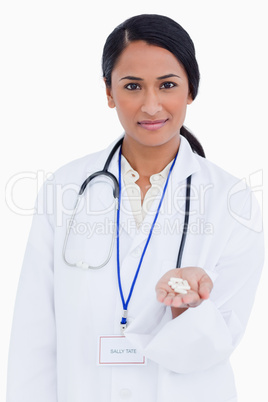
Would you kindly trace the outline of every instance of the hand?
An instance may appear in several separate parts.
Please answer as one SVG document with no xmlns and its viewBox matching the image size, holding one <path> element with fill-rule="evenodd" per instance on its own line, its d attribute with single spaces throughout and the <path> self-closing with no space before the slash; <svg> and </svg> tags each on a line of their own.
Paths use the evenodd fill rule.
<svg viewBox="0 0 268 402">
<path fill-rule="evenodd" d="M 196 307 L 200 305 L 202 301 L 208 299 L 211 291 L 213 287 L 213 284 L 210 278 L 202 268 L 194 267 L 186 267 L 184 268 L 179 268 L 168 271 L 157 283 L 156 288 L 157 300 L 165 305 L 177 308 L 181 308 Z M 175 293 L 173 289 L 168 285 L 168 283 L 171 277 L 181 278 L 188 281 L 191 289 L 187 291 L 187 294 L 181 294 Z"/>
</svg>

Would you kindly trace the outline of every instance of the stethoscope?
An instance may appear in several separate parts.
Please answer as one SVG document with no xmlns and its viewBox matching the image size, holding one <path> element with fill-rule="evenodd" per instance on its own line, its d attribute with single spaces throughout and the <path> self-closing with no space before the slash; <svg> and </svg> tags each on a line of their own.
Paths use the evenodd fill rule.
<svg viewBox="0 0 268 402">
<path fill-rule="evenodd" d="M 71 218 L 67 227 L 63 247 L 63 259 L 66 264 L 71 267 L 75 267 L 85 269 L 99 269 L 105 266 L 111 258 L 117 233 L 116 226 L 117 228 L 117 216 L 119 192 L 120 191 L 118 179 L 113 174 L 108 171 L 109 166 L 114 155 L 119 147 L 121 147 L 124 137 L 122 137 L 114 146 L 111 151 L 102 170 L 91 174 L 83 183 L 80 188 Z M 69 262 L 66 257 L 66 251 L 71 230 L 76 214 L 84 193 L 89 183 L 94 179 L 103 175 L 111 181 L 113 187 L 114 207 L 114 224 L 111 245 L 107 257 L 103 263 L 97 266 L 93 266 L 84 261 L 79 261 L 75 263 Z M 185 200 L 185 215 L 182 236 L 180 244 L 176 266 L 180 267 L 187 234 L 188 228 L 190 205 L 191 181 L 191 175 L 187 178 Z"/>
</svg>

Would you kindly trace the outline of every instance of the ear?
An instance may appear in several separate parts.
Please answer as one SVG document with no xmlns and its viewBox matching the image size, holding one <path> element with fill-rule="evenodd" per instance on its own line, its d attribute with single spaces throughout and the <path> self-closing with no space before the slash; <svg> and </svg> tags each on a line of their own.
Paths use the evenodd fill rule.
<svg viewBox="0 0 268 402">
<path fill-rule="evenodd" d="M 191 92 L 189 92 L 187 100 L 187 104 L 190 105 L 193 101 L 192 95 Z"/>
<path fill-rule="evenodd" d="M 106 88 L 106 94 L 108 102 L 108 106 L 111 108 L 115 108 L 115 103 L 113 98 L 112 91 L 111 87 L 107 86 L 106 81 L 106 79 L 104 79 L 105 84 Z"/>
</svg>

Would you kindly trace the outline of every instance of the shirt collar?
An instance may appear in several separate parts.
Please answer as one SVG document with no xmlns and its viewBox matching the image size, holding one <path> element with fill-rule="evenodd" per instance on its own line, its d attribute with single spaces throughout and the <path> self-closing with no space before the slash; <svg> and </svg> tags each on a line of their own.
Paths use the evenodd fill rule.
<svg viewBox="0 0 268 402">
<path fill-rule="evenodd" d="M 174 184 L 186 179 L 190 175 L 196 172 L 201 169 L 199 162 L 199 156 L 193 152 L 191 148 L 189 143 L 185 137 L 181 136 L 181 140 L 180 145 L 179 152 L 173 172 L 171 179 Z M 86 174 L 88 175 L 93 172 L 103 169 L 103 166 L 112 148 L 115 144 L 120 138 L 119 136 L 107 149 L 96 154 L 96 158 L 93 164 L 87 165 L 86 170 Z M 119 149 L 117 149 L 114 156 L 111 161 L 109 168 L 109 172 L 113 173 L 117 178 L 118 174 L 118 161 Z M 168 169 L 168 165 L 164 169 Z M 133 168 L 129 165 L 131 169 Z"/>
<path fill-rule="evenodd" d="M 121 158 L 121 168 L 122 176 L 125 182 L 129 184 L 130 183 L 135 183 L 139 178 L 139 173 L 133 169 L 126 158 L 122 155 Z M 159 181 L 159 179 L 162 181 L 167 179 L 168 174 L 170 168 L 173 161 L 171 161 L 161 172 L 154 174 L 150 177 L 150 181 L 153 185 L 155 181 Z"/>
</svg>

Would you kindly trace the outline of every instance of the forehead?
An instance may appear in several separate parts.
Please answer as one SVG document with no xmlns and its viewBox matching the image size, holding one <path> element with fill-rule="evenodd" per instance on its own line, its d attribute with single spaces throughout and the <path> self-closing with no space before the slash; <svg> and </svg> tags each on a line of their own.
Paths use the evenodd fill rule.
<svg viewBox="0 0 268 402">
<path fill-rule="evenodd" d="M 166 49 L 153 45 L 147 43 L 143 41 L 137 41 L 129 44 L 124 50 L 120 56 L 115 66 L 112 74 L 115 76 L 123 74 L 126 75 L 133 75 L 141 77 L 146 74 L 150 73 L 150 76 L 159 76 L 172 73 L 176 74 L 186 75 L 182 66 L 174 55 Z"/>
</svg>

